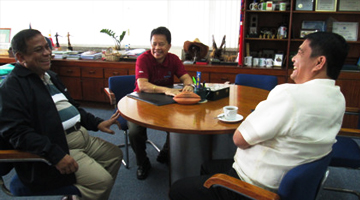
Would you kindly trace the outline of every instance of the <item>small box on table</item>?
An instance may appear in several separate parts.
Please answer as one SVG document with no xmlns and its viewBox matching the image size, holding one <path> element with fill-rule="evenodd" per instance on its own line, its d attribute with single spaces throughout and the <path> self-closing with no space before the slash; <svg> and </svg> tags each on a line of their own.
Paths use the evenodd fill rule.
<svg viewBox="0 0 360 200">
<path fill-rule="evenodd" d="M 229 85 L 225 84 L 207 84 L 206 87 L 209 88 L 210 88 L 210 92 L 208 96 L 207 95 L 207 99 L 213 101 L 221 99 L 229 96 L 229 89 L 230 91 Z"/>
</svg>

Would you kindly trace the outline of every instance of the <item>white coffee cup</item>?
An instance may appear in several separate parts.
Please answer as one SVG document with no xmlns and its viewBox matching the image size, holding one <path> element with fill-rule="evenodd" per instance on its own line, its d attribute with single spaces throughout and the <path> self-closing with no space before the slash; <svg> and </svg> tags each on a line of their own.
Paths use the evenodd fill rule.
<svg viewBox="0 0 360 200">
<path fill-rule="evenodd" d="M 269 68 L 271 68 L 273 65 L 273 59 L 269 58 L 267 58 L 265 62 L 266 63 L 266 67 Z"/>
<path fill-rule="evenodd" d="M 272 11 L 273 9 L 273 2 L 271 1 L 267 1 L 266 4 L 266 11 Z"/>
<path fill-rule="evenodd" d="M 258 3 L 254 2 L 250 4 L 249 7 L 250 10 L 257 10 L 258 8 Z"/>
<path fill-rule="evenodd" d="M 227 120 L 232 120 L 236 119 L 238 108 L 239 107 L 233 106 L 225 106 L 224 108 L 223 106 L 224 118 Z"/>
<path fill-rule="evenodd" d="M 266 63 L 266 59 L 264 58 L 260 58 L 259 61 L 259 67 L 265 67 Z"/>
<path fill-rule="evenodd" d="M 252 64 L 252 56 L 246 56 L 245 59 L 245 64 L 246 66 L 250 66 L 251 68 Z"/>
<path fill-rule="evenodd" d="M 253 58 L 253 66 L 258 66 L 259 64 L 259 58 Z"/>
<path fill-rule="evenodd" d="M 286 3 L 284 2 L 280 2 L 279 5 L 279 10 L 282 11 L 286 11 Z"/>
</svg>

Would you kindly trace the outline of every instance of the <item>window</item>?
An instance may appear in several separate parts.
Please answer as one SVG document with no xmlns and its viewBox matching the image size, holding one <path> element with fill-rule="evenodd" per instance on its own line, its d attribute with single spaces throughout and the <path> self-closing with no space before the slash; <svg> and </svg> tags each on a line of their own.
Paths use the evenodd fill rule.
<svg viewBox="0 0 360 200">
<path fill-rule="evenodd" d="M 0 0 L 0 28 L 12 28 L 12 36 L 23 29 L 31 27 L 40 31 L 47 37 L 50 33 L 55 43 L 55 34 L 57 33 L 61 36 L 58 37 L 60 45 L 67 46 L 67 33 L 70 32 L 70 41 L 72 46 L 103 47 L 112 46 L 113 42 L 111 38 L 105 34 L 99 31 L 104 28 L 111 29 L 119 35 L 123 30 L 128 31 L 122 43 L 122 49 L 126 44 L 130 44 L 132 48 L 150 48 L 150 34 L 151 30 L 159 26 L 166 26 L 172 32 L 172 48 L 181 48 L 186 40 L 193 41 L 196 37 L 203 43 L 212 48 L 212 35 L 214 35 L 217 45 L 220 45 L 223 36 L 226 35 L 226 48 L 238 48 L 240 13 L 240 0 L 194 0 L 190 1 L 180 0 L 160 0 L 154 1 L 142 0 L 114 0 L 108 1 L 94 0 L 54 1 L 56 0 L 42 1 L 34 1 Z"/>
</svg>

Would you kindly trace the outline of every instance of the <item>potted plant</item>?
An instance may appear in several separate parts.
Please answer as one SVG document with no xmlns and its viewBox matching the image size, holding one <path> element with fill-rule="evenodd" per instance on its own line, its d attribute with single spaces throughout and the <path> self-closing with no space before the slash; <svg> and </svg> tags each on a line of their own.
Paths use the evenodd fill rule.
<svg viewBox="0 0 360 200">
<path fill-rule="evenodd" d="M 123 31 L 121 35 L 119 36 L 115 36 L 116 33 L 109 29 L 103 29 L 99 32 L 103 33 L 107 33 L 106 34 L 113 38 L 115 44 L 115 48 L 113 49 L 118 50 L 120 50 L 121 45 L 121 41 L 123 40 L 126 33 L 126 31 Z"/>
</svg>

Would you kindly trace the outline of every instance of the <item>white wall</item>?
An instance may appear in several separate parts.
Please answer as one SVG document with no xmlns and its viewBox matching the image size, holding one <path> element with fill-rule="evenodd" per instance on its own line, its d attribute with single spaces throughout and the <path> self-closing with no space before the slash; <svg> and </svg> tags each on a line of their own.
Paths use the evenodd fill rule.
<svg viewBox="0 0 360 200">
<path fill-rule="evenodd" d="M 150 34 L 151 30 L 159 26 L 164 26 L 168 27 L 172 34 L 172 49 L 176 50 L 181 49 L 186 40 L 193 40 L 198 37 L 202 43 L 212 47 L 212 34 L 219 45 L 224 34 L 227 37 L 226 44 L 226 48 L 238 48 L 239 25 L 240 15 L 240 0 L 161 0 L 154 1 L 144 0 L 112 0 L 108 1 L 92 0 L 46 0 L 35 1 L 5 0 L 0 0 L 0 28 L 11 28 L 11 37 L 21 30 L 29 28 L 30 22 L 33 29 L 38 29 L 46 36 L 51 33 L 53 40 L 55 41 L 54 35 L 57 33 L 63 37 L 59 37 L 59 43 L 64 46 L 67 46 L 67 32 L 70 32 L 70 39 L 72 46 L 88 46 L 97 47 L 112 46 L 113 42 L 111 38 L 105 34 L 100 32 L 101 29 L 106 28 L 115 31 L 118 35 L 124 30 L 129 31 L 122 43 L 122 49 L 126 44 L 130 44 L 132 48 L 148 48 L 150 45 Z"/>
</svg>

